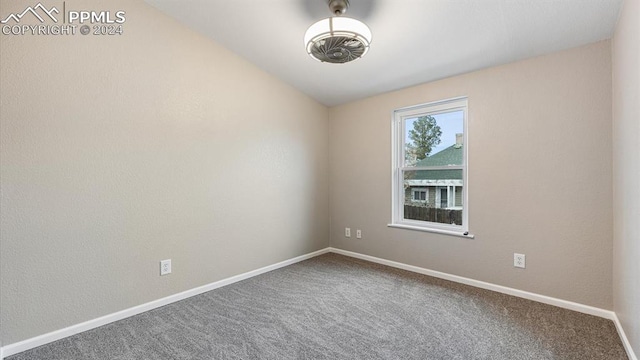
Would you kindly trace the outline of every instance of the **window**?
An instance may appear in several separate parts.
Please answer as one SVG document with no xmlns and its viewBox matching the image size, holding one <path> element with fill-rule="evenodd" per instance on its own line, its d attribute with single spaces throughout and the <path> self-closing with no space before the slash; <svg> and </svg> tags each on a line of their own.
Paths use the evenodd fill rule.
<svg viewBox="0 0 640 360">
<path fill-rule="evenodd" d="M 398 227 L 468 236 L 467 167 L 467 98 L 458 98 L 395 110 L 393 118 L 393 192 L 392 227 Z"/>
<path fill-rule="evenodd" d="M 412 190 L 413 194 L 412 201 L 417 202 L 426 202 L 428 197 L 428 189 L 426 188 L 413 188 Z"/>
</svg>

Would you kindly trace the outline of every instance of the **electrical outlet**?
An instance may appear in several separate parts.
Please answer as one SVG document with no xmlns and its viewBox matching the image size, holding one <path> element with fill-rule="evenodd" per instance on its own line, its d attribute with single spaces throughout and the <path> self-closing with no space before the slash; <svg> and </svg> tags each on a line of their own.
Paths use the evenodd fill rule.
<svg viewBox="0 0 640 360">
<path fill-rule="evenodd" d="M 514 267 L 523 268 L 525 268 L 525 255 L 523 254 L 514 253 Z"/>
<path fill-rule="evenodd" d="M 345 227 L 345 237 L 349 238 L 350 236 L 351 238 L 351 229 L 347 227 L 346 229 Z"/>
<path fill-rule="evenodd" d="M 170 274 L 172 271 L 171 263 L 171 259 L 166 259 L 168 260 L 161 260 L 160 263 L 160 276 Z"/>
<path fill-rule="evenodd" d="M 361 239 L 362 237 L 362 231 L 359 229 L 357 229 L 356 232 L 356 237 L 357 239 Z"/>
</svg>

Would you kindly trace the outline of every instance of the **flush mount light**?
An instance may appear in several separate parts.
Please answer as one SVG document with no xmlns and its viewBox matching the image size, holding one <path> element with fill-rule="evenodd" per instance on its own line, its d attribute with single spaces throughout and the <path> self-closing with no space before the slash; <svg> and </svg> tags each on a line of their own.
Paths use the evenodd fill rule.
<svg viewBox="0 0 640 360">
<path fill-rule="evenodd" d="M 338 16 L 345 13 L 349 5 L 349 0 L 328 0 L 329 7 L 336 16 L 321 20 L 310 26 L 305 35 L 304 40 L 307 53 L 314 58 L 322 62 L 337 63 L 346 63 L 357 59 L 363 56 L 367 53 L 372 38 L 370 29 L 363 23 L 355 19 L 346 17 Z"/>
</svg>

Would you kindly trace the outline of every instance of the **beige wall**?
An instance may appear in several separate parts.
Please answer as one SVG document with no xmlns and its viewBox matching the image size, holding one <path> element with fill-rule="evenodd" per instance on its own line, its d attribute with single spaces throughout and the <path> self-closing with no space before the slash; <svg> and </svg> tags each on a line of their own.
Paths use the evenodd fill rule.
<svg viewBox="0 0 640 360">
<path fill-rule="evenodd" d="M 638 0 L 627 0 L 613 45 L 614 125 L 612 134 L 611 43 L 604 42 L 401 90 L 333 108 L 330 112 L 323 106 L 140 1 L 112 1 L 105 10 L 127 10 L 125 35 L 114 37 L 0 36 L 0 139 L 2 190 L 0 221 L 0 342 L 6 345 L 318 249 L 332 246 L 616 311 L 637 352 L 640 345 L 638 266 L 640 229 L 638 224 L 640 131 L 638 126 Z M 461 95 L 469 96 L 469 169 L 470 231 L 476 235 L 475 240 L 390 228 L 390 125 L 392 109 Z M 158 277 L 159 259 L 172 258 L 174 274 Z M 1 14 L 24 9 L 24 1 L 1 1 Z M 527 254 L 527 270 L 512 268 L 513 251 Z M 364 239 L 344 239 L 345 227 L 363 229 Z M 96 2 L 73 1 L 78 8 L 94 9 Z"/>
<path fill-rule="evenodd" d="M 127 19 L 122 36 L 0 36 L 0 93 L 2 197 L 1 204 L 1 343 L 6 345 L 306 253 L 328 246 L 328 109 L 209 40 L 189 30 L 139 0 L 106 2 L 74 1 L 66 5 L 86 10 L 126 10 Z M 1 1 L 2 14 L 25 9 L 24 1 Z M 173 259 L 173 275 L 159 277 L 159 259 Z"/>
<path fill-rule="evenodd" d="M 604 41 L 592 45 L 463 75 L 394 92 L 330 109 L 330 183 L 331 245 L 339 248 L 607 309 L 612 309 L 612 226 L 611 61 L 610 42 Z M 477 238 L 471 239 L 386 227 L 391 218 L 391 114 L 395 108 L 466 95 L 469 99 L 469 198 L 470 230 Z M 513 268 L 513 252 L 526 253 L 527 269 Z M 363 230 L 363 239 L 344 238 L 344 227 Z"/>
<path fill-rule="evenodd" d="M 640 70 L 640 0 L 625 0 L 613 42 L 613 159 L 614 226 L 613 291 L 614 309 L 636 354 L 640 355 L 640 195 Z"/>
</svg>

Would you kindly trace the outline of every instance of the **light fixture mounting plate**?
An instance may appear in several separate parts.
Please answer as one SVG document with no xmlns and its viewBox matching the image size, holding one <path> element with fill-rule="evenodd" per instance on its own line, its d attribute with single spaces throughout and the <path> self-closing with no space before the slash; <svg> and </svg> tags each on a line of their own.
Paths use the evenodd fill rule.
<svg viewBox="0 0 640 360">
<path fill-rule="evenodd" d="M 347 0 L 328 0 L 328 5 L 332 13 L 333 14 L 337 16 L 342 15 L 345 13 L 349 6 L 349 1 Z"/>
</svg>

